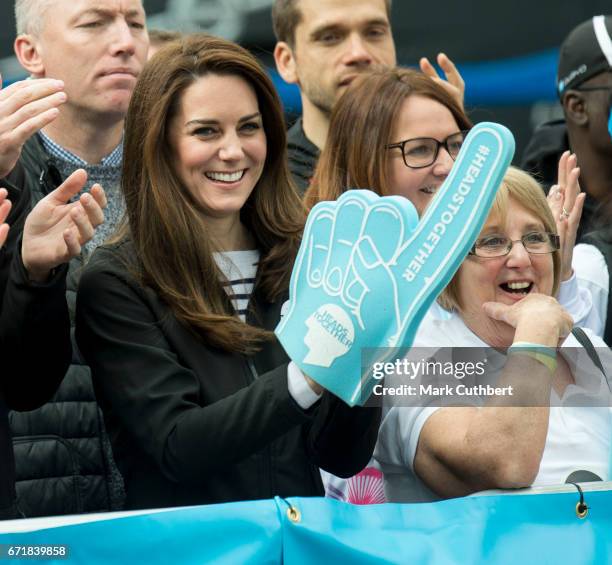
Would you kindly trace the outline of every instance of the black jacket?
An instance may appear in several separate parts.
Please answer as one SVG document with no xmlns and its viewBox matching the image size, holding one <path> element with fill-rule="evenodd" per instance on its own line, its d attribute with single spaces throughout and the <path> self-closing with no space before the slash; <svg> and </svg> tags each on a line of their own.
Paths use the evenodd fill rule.
<svg viewBox="0 0 612 565">
<path fill-rule="evenodd" d="M 288 131 L 287 145 L 289 169 L 292 175 L 294 181 L 299 190 L 300 195 L 303 195 L 307 189 L 313 176 L 320 154 L 319 149 L 305 136 L 302 125 L 302 118 L 299 118 Z"/>
<path fill-rule="evenodd" d="M 40 406 L 52 396 L 64 375 L 71 359 L 70 326 L 65 294 L 66 266 L 58 269 L 45 284 L 30 283 L 19 252 L 20 233 L 28 207 L 23 205 L 23 197 L 27 198 L 28 194 L 22 194 L 9 190 L 9 197 L 13 203 L 14 223 L 11 228 L 15 242 L 12 247 L 0 248 L 0 279 L 2 279 L 0 300 L 0 519 L 14 518 L 20 515 L 16 506 L 14 457 L 8 420 L 8 409 L 19 410 L 31 410 Z"/>
<path fill-rule="evenodd" d="M 557 182 L 558 166 L 559 159 L 564 152 L 569 149 L 569 143 L 566 126 L 564 120 L 555 120 L 541 124 L 537 127 L 524 152 L 521 164 L 521 168 L 531 173 L 544 187 L 546 192 Z"/>
<path fill-rule="evenodd" d="M 77 342 L 92 369 L 96 391 L 111 437 L 115 459 L 125 479 L 127 509 L 214 503 L 285 496 L 311 496 L 324 494 L 318 467 L 340 476 L 352 476 L 367 464 L 375 444 L 380 417 L 380 409 L 351 408 L 327 392 L 316 406 L 304 412 L 289 394 L 287 384 L 287 356 L 277 340 L 266 344 L 260 352 L 250 358 L 209 347 L 178 321 L 155 292 L 136 283 L 123 262 L 133 263 L 133 247 L 127 243 L 97 249 L 83 273 L 77 299 Z M 246 319 L 272 331 L 279 321 L 282 300 L 272 304 L 263 299 L 256 283 Z"/>
<path fill-rule="evenodd" d="M 558 168 L 558 163 L 561 156 L 565 151 L 570 149 L 565 120 L 554 120 L 540 125 L 535 131 L 525 150 L 521 164 L 521 168 L 531 173 L 544 187 L 547 194 L 551 186 L 557 182 Z M 599 203 L 587 193 L 577 236 L 577 243 L 582 242 L 584 235 L 592 231 L 598 227 Z"/>
<path fill-rule="evenodd" d="M 9 419 L 14 443 L 17 499 L 21 513 L 27 517 L 78 513 L 119 509 L 122 503 L 122 488 L 121 479 L 112 460 L 110 444 L 105 432 L 102 414 L 96 402 L 89 369 L 82 361 L 77 350 L 74 346 L 72 362 L 61 385 L 53 398 L 37 410 L 30 412 L 10 412 Z M 11 225 L 6 250 L 6 262 L 14 254 L 18 244 L 18 238 L 25 216 L 34 205 L 62 182 L 61 176 L 42 146 L 36 134 L 26 142 L 17 166 L 0 186 L 6 186 L 19 204 L 11 210 L 8 221 Z M 77 287 L 83 262 L 82 256 L 70 261 L 66 282 L 66 297 L 71 318 L 74 314 Z M 47 347 L 43 342 L 31 343 L 29 355 L 34 357 Z M 19 377 L 26 372 L 18 367 L 14 370 Z M 41 377 L 45 377 L 45 367 L 43 363 Z M 0 277 L 0 291 L 3 283 Z"/>
</svg>

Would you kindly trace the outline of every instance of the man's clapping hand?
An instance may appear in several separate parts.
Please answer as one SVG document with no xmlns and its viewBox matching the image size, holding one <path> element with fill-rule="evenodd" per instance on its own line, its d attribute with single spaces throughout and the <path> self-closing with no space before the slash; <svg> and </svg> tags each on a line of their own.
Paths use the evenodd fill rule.
<svg viewBox="0 0 612 565">
<path fill-rule="evenodd" d="M 22 252 L 23 263 L 29 274 L 31 280 L 41 282 L 47 279 L 50 271 L 59 265 L 67 262 L 81 252 L 81 247 L 93 237 L 96 227 L 104 222 L 103 210 L 106 205 L 106 196 L 101 186 L 97 184 L 92 187 L 90 192 L 81 195 L 78 201 L 70 202 L 68 201 L 83 189 L 87 180 L 87 173 L 80 168 L 67 178 L 65 182 L 39 202 L 30 213 L 26 220 L 23 233 Z"/>
<path fill-rule="evenodd" d="M 2 78 L 0 75 L 0 178 L 7 176 L 14 168 L 19 158 L 23 146 L 30 137 L 53 121 L 59 115 L 59 108 L 66 100 L 63 82 L 55 79 L 40 79 L 26 80 L 14 83 L 3 89 L 1 87 Z"/>
</svg>

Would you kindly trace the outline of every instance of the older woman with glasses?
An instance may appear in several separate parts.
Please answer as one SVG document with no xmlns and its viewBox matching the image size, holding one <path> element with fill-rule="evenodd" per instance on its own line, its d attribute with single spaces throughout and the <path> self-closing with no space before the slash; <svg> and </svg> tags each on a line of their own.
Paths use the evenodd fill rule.
<svg viewBox="0 0 612 565">
<path fill-rule="evenodd" d="M 471 348 L 472 354 L 479 350 L 486 356 L 486 377 L 500 392 L 495 396 L 462 398 L 467 405 L 447 407 L 424 394 L 412 407 L 394 405 L 385 411 L 375 455 L 385 474 L 385 493 L 391 501 L 424 501 L 459 496 L 486 489 L 527 487 L 599 478 L 609 480 L 611 420 L 609 386 L 595 360 L 586 355 L 578 340 L 588 334 L 596 347 L 606 348 L 604 342 L 592 334 L 572 332 L 573 320 L 553 297 L 558 289 L 561 261 L 556 225 L 541 188 L 527 173 L 510 168 L 499 191 L 487 221 L 472 250 L 438 301 L 451 314 L 445 319 L 428 315 L 421 326 L 413 346 L 429 348 Z M 427 385 L 427 376 L 420 382 Z"/>
</svg>

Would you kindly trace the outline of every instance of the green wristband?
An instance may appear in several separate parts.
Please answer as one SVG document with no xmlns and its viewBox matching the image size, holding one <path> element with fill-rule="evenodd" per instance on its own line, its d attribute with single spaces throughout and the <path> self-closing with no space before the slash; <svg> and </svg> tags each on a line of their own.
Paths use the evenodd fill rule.
<svg viewBox="0 0 612 565">
<path fill-rule="evenodd" d="M 551 373 L 555 372 L 557 366 L 556 353 L 555 349 L 544 345 L 527 342 L 516 342 L 508 349 L 508 353 L 515 353 L 527 355 L 547 367 Z"/>
</svg>

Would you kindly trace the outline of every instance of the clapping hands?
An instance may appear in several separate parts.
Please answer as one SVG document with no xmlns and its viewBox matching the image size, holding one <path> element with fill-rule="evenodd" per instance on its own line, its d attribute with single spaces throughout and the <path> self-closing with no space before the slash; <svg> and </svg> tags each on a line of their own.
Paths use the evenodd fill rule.
<svg viewBox="0 0 612 565">
<path fill-rule="evenodd" d="M 10 173 L 19 159 L 23 145 L 31 136 L 54 120 L 59 115 L 59 108 L 67 99 L 62 81 L 51 79 L 36 79 L 16 82 L 3 89 L 0 87 L 0 178 L 4 177 Z M 2 79 L 0 75 L 0 86 Z"/>
<path fill-rule="evenodd" d="M 87 173 L 80 168 L 67 178 L 65 182 L 39 202 L 27 217 L 24 228 L 22 247 L 22 258 L 31 280 L 39 282 L 44 281 L 52 269 L 78 255 L 82 246 L 93 237 L 95 230 L 104 220 L 103 210 L 106 205 L 106 197 L 101 185 L 94 185 L 89 193 L 82 194 L 77 202 L 68 201 L 82 190 L 87 180 Z"/>
</svg>

